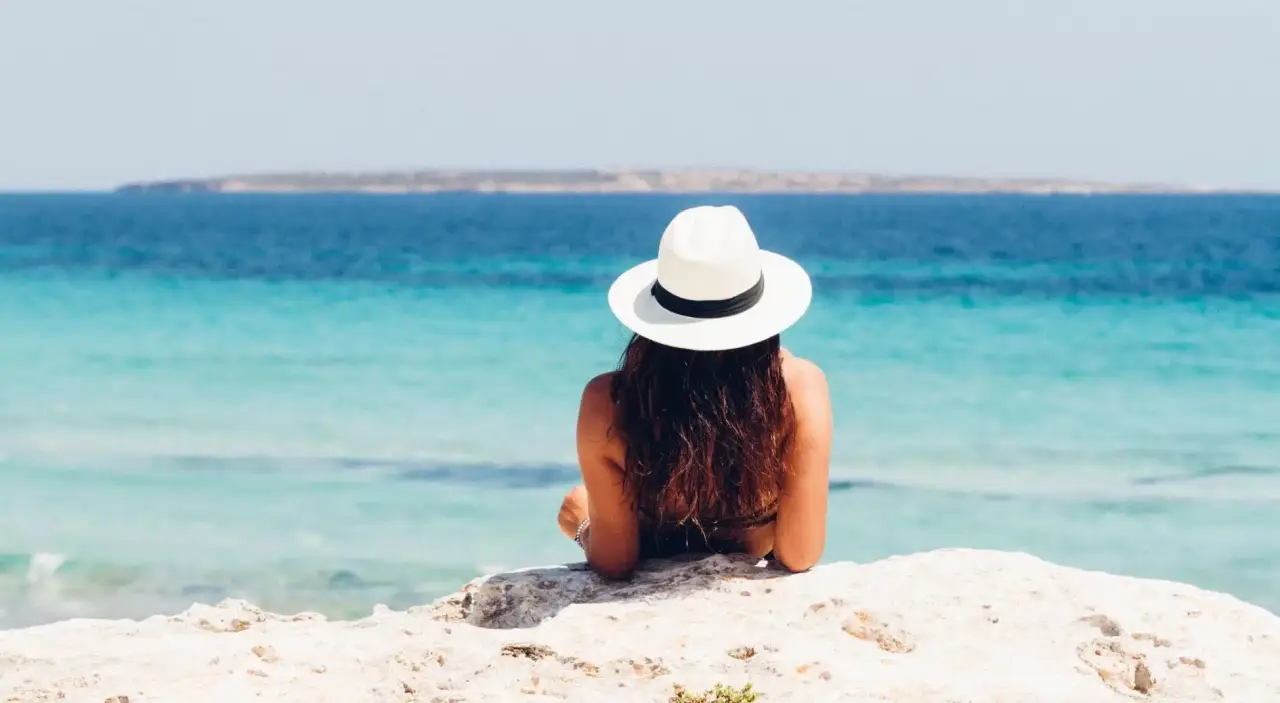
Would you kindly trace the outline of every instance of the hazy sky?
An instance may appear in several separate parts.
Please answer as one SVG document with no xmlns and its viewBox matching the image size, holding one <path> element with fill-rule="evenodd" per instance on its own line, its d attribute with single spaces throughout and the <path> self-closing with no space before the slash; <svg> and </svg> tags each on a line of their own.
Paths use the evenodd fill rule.
<svg viewBox="0 0 1280 703">
<path fill-rule="evenodd" d="M 0 189 L 99 188 L 130 180 L 270 170 L 440 167 L 730 166 L 970 175 L 1042 175 L 1280 188 L 1280 0 L 389 0 L 0 0 Z"/>
</svg>

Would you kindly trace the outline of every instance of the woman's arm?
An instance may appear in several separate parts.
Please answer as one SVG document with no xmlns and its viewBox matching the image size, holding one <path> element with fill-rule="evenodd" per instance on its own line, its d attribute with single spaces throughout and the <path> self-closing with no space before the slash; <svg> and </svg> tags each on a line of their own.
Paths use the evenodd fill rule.
<svg viewBox="0 0 1280 703">
<path fill-rule="evenodd" d="M 613 406 L 610 386 L 611 374 L 604 374 L 591 380 L 583 390 L 577 426 L 577 447 L 579 463 L 587 495 L 589 527 L 583 536 L 583 545 L 588 562 L 597 573 L 607 578 L 622 579 L 630 576 L 638 560 L 639 552 L 638 518 L 633 502 L 626 497 L 621 478 L 624 452 L 610 432 L 613 420 Z"/>
<path fill-rule="evenodd" d="M 825 543 L 829 481 L 829 463 L 833 421 L 827 382 L 820 368 L 808 361 L 792 357 L 792 373 L 788 374 L 788 389 L 795 412 L 796 432 L 790 453 L 789 472 L 782 488 L 774 537 L 774 558 L 789 571 L 805 571 L 815 565 L 821 557 Z"/>
</svg>

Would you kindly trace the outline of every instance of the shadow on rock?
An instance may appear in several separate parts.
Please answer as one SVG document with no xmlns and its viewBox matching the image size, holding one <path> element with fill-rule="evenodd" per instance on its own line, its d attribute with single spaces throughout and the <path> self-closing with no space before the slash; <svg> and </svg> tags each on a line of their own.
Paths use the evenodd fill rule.
<svg viewBox="0 0 1280 703">
<path fill-rule="evenodd" d="M 564 566 L 532 569 L 483 577 L 467 584 L 461 591 L 422 608 L 437 620 L 460 622 L 491 629 L 512 629 L 533 627 L 571 605 L 639 600 L 649 601 L 683 597 L 697 592 L 733 589 L 736 581 L 740 590 L 742 581 L 778 578 L 790 573 L 780 567 L 746 555 L 713 555 L 709 556 L 642 561 L 629 581 L 609 581 L 594 574 L 585 563 Z"/>
</svg>

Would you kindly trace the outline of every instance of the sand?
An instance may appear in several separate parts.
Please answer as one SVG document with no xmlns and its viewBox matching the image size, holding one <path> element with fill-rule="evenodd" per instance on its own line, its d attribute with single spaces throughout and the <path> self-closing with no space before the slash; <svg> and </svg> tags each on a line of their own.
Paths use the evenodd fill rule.
<svg viewBox="0 0 1280 703">
<path fill-rule="evenodd" d="M 762 701 L 879 701 L 949 703 L 1139 701 L 1280 701 L 1280 617 L 1229 596 L 1171 583 L 1063 568 L 1023 554 L 948 549 L 865 564 L 835 563 L 795 576 L 732 557 L 648 564 L 631 583 L 604 583 L 579 565 L 522 571 L 479 579 L 439 602 L 397 613 L 380 607 L 360 622 L 331 622 L 316 614 L 274 615 L 241 600 L 194 606 L 181 614 L 134 621 L 80 620 L 0 633 L 0 701 L 91 701 L 95 703 L 286 701 L 668 701 L 679 685 L 694 694 L 717 684 L 750 685 Z"/>
</svg>

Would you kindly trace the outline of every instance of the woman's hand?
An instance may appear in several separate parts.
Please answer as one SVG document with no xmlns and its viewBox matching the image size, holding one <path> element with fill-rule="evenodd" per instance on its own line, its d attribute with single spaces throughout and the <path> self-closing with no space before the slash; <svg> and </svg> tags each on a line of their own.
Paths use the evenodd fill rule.
<svg viewBox="0 0 1280 703">
<path fill-rule="evenodd" d="M 583 520 L 588 517 L 588 495 L 586 490 L 583 486 L 579 485 L 573 488 L 564 498 L 558 514 L 558 521 L 561 531 L 571 539 L 575 537 L 579 526 Z"/>
</svg>

